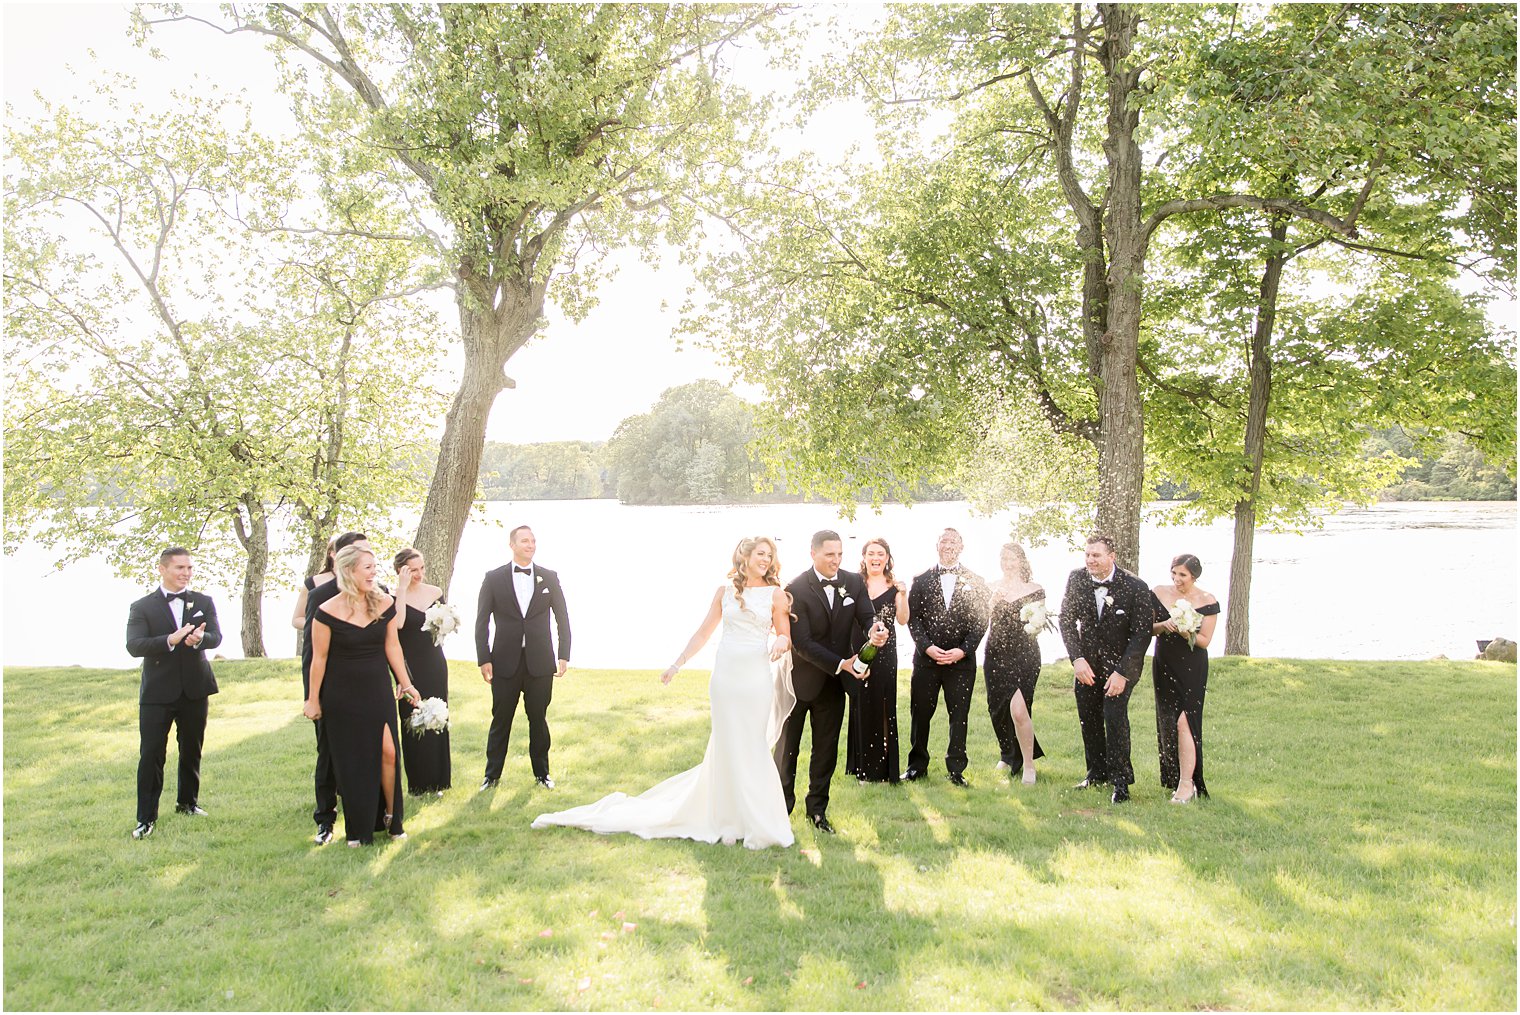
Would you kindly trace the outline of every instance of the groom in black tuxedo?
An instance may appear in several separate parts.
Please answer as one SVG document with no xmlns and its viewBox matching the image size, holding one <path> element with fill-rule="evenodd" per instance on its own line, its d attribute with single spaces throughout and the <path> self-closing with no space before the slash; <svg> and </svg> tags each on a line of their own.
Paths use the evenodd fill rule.
<svg viewBox="0 0 1520 1015">
<path fill-rule="evenodd" d="M 1129 698 L 1142 672 L 1146 650 L 1152 637 L 1153 614 L 1150 589 L 1140 578 L 1117 567 L 1112 538 L 1096 533 L 1086 541 L 1085 566 L 1071 571 L 1061 606 L 1060 631 L 1075 674 L 1075 697 L 1084 746 L 1087 775 L 1077 789 L 1113 782 L 1112 802 L 1121 803 L 1130 799 L 1129 787 L 1134 780 L 1130 751 Z"/>
<path fill-rule="evenodd" d="M 529 755 L 535 781 L 548 790 L 555 786 L 549 771 L 550 730 L 546 719 L 555 680 L 567 671 L 571 636 L 564 594 L 556 573 L 533 562 L 537 541 L 528 526 L 518 526 L 508 535 L 514 562 L 486 573 L 481 589 L 476 622 L 477 661 L 492 692 L 492 718 L 488 734 L 482 791 L 495 786 L 501 777 L 519 697 L 529 720 Z M 549 620 L 552 612 L 558 638 L 551 640 Z M 490 624 L 495 619 L 495 639 L 490 638 Z"/>
<path fill-rule="evenodd" d="M 837 762 L 839 733 L 843 723 L 846 695 L 843 681 L 858 681 L 867 668 L 849 648 L 853 624 L 871 633 L 871 642 L 879 647 L 887 642 L 887 630 L 875 624 L 875 616 L 863 576 L 841 571 L 842 541 L 837 531 L 825 530 L 814 533 L 811 543 L 813 566 L 792 580 L 785 589 L 791 596 L 792 681 L 797 701 L 786 722 L 776 758 L 789 814 L 795 807 L 795 779 L 804 725 L 812 718 L 812 747 L 806 813 L 813 826 L 826 834 L 835 831 L 826 816 L 830 785 Z"/>
<path fill-rule="evenodd" d="M 915 643 L 910 691 L 911 745 L 903 782 L 924 778 L 929 761 L 928 742 L 932 720 L 942 689 L 949 721 L 949 735 L 945 760 L 948 782 L 961 787 L 969 785 L 963 774 L 967 764 L 966 741 L 976 673 L 976 652 L 989 624 L 988 588 L 982 579 L 959 563 L 964 541 L 956 529 L 946 528 L 936 544 L 940 563 L 914 578 L 909 594 L 910 631 Z"/>
<path fill-rule="evenodd" d="M 157 820 L 170 726 L 178 731 L 178 782 L 176 811 L 198 817 L 207 813 L 198 806 L 199 769 L 210 696 L 219 690 L 205 652 L 217 647 L 222 639 L 214 604 L 207 594 L 187 590 L 193 569 L 189 550 L 175 546 L 162 551 L 158 565 L 162 586 L 130 605 L 125 644 L 129 655 L 143 659 L 140 693 L 140 758 L 137 777 L 137 824 L 131 835 L 135 840 L 149 837 Z"/>
</svg>

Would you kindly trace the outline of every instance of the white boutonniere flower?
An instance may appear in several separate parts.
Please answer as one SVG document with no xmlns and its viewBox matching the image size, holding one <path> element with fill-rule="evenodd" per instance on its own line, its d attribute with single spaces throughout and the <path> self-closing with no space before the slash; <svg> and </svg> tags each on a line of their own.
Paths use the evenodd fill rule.
<svg viewBox="0 0 1520 1015">
<path fill-rule="evenodd" d="M 541 575 L 536 575 L 536 583 L 542 583 L 544 580 Z"/>
<path fill-rule="evenodd" d="M 1110 594 L 1105 594 L 1104 599 L 1105 606 L 1110 607 L 1114 606 L 1114 597 Z"/>
<path fill-rule="evenodd" d="M 187 600 L 184 603 L 184 609 L 187 611 L 193 609 L 195 605 L 193 601 Z"/>
</svg>

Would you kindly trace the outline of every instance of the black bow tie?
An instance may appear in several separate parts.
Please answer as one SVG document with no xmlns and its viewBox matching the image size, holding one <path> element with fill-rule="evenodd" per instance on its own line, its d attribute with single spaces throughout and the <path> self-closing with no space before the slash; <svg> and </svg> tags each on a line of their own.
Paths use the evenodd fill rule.
<svg viewBox="0 0 1520 1015">
<path fill-rule="evenodd" d="M 833 588 L 836 590 L 842 590 L 843 584 L 841 580 L 837 578 L 832 579 L 820 579 L 821 586 Z"/>
<path fill-rule="evenodd" d="M 531 567 L 527 568 L 521 567 L 514 565 L 513 570 L 514 573 L 520 573 L 528 575 L 531 575 L 532 571 Z"/>
<path fill-rule="evenodd" d="M 1108 580 L 1100 581 L 1093 580 L 1093 588 L 1110 588 L 1112 579 Z"/>
<path fill-rule="evenodd" d="M 179 592 L 166 592 L 164 593 L 166 601 L 177 599 L 182 601 L 182 602 L 187 600 L 188 596 L 187 592 L 183 591 Z"/>
<path fill-rule="evenodd" d="M 960 569 L 958 565 L 950 567 L 945 567 L 941 566 L 939 570 L 941 574 L 954 574 L 958 575 L 960 573 Z"/>
</svg>

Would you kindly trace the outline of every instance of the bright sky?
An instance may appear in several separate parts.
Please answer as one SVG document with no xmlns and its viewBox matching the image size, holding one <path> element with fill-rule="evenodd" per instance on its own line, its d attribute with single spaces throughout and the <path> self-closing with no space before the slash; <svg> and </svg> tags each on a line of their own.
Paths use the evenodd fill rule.
<svg viewBox="0 0 1520 1015">
<path fill-rule="evenodd" d="M 664 389 L 699 378 L 732 379 L 714 354 L 688 344 L 679 350 L 673 337 L 678 310 L 693 276 L 671 256 L 652 268 L 630 251 L 613 255 L 619 274 L 598 288 L 599 305 L 583 322 L 569 323 L 550 308 L 547 329 L 508 363 L 506 371 L 518 384 L 497 398 L 488 429 L 489 439 L 521 443 L 567 439 L 606 440 L 624 417 L 647 411 Z M 192 25 L 160 26 L 150 40 L 165 58 L 156 61 L 128 37 L 128 4 L 6 4 L 0 10 L 4 50 L 4 100 L 19 118 L 39 113 L 34 90 L 53 102 L 89 110 L 95 82 L 120 72 L 135 80 L 134 99 L 150 110 L 167 100 L 171 90 L 206 81 L 232 93 L 243 89 L 262 129 L 273 134 L 291 129 L 286 97 L 276 91 L 272 57 L 255 38 L 223 36 L 208 28 Z M 832 161 L 854 140 L 868 138 L 863 117 L 843 109 L 810 126 L 806 144 Z M 458 324 L 450 293 L 438 295 L 443 318 L 451 329 Z M 760 91 L 770 84 L 758 64 L 748 85 Z M 759 394 L 742 383 L 735 388 L 748 398 Z"/>
</svg>

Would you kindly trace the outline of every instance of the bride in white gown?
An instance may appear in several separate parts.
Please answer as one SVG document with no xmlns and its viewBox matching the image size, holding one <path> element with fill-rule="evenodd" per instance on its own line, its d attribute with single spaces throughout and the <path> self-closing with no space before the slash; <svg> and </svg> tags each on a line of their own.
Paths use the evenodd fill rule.
<svg viewBox="0 0 1520 1015">
<path fill-rule="evenodd" d="M 665 671 L 661 681 L 667 684 L 721 623 L 722 633 L 710 681 L 711 733 L 702 763 L 633 797 L 618 791 L 594 803 L 536 817 L 531 827 L 570 826 L 604 834 L 627 832 L 646 838 L 681 838 L 730 844 L 740 841 L 749 849 L 792 845 L 794 840 L 772 749 L 795 702 L 790 679 L 790 597 L 780 586 L 775 544 L 768 536 L 743 539 L 735 550 L 729 584 L 717 589 L 706 617 L 675 664 Z"/>
</svg>

